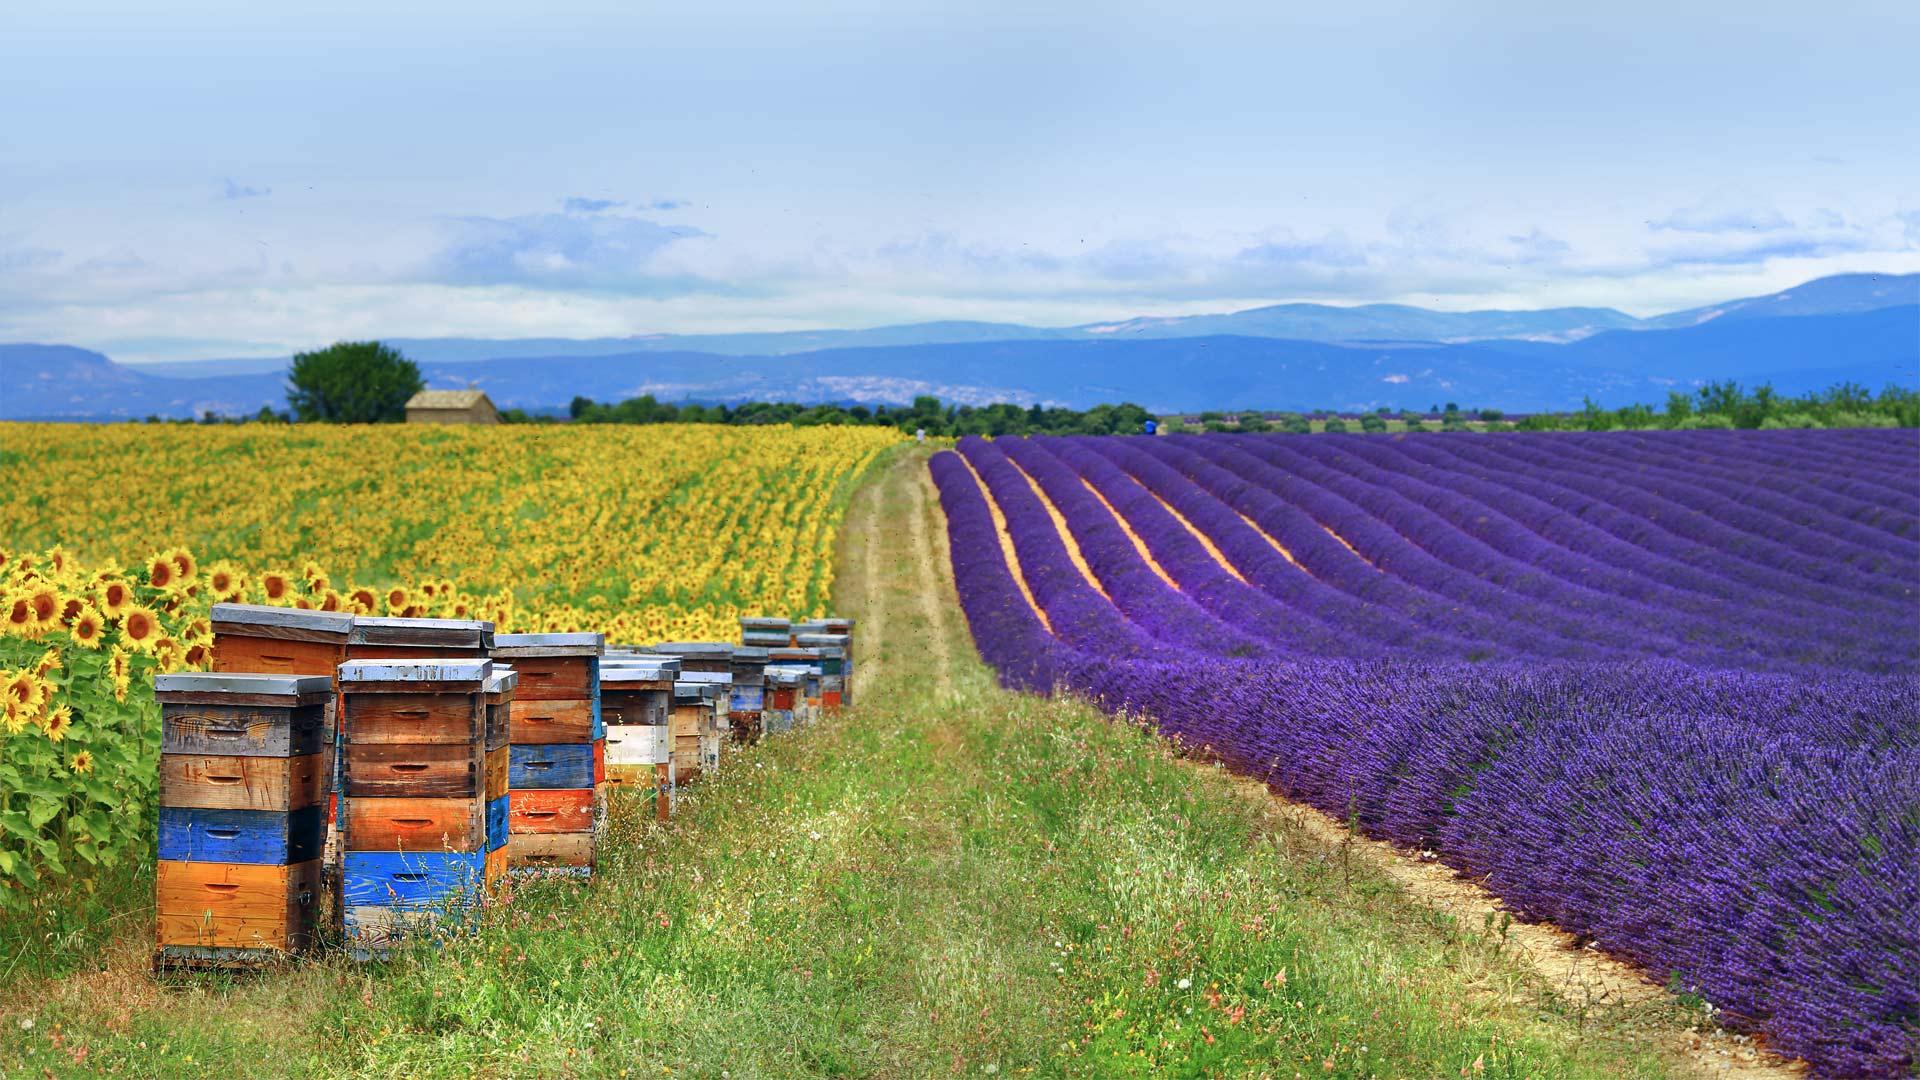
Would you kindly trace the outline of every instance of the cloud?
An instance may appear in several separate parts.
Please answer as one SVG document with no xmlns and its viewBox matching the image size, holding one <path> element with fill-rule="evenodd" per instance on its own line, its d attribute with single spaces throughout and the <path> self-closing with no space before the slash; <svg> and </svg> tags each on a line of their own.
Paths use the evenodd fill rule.
<svg viewBox="0 0 1920 1080">
<path fill-rule="evenodd" d="M 1767 209 L 1710 209 L 1704 205 L 1675 210 L 1664 218 L 1648 222 L 1649 227 L 1656 231 L 1709 234 L 1765 232 L 1776 232 L 1794 228 L 1794 222 L 1778 211 Z"/>
<path fill-rule="evenodd" d="M 1382 377 L 1381 381 L 1391 384 L 1404 384 L 1410 382 L 1410 377 L 1405 374 L 1397 374 L 1386 375 Z"/>
<path fill-rule="evenodd" d="M 677 199 L 656 199 L 646 205 L 648 209 L 656 211 L 670 211 L 680 209 L 689 205 L 686 201 Z"/>
<path fill-rule="evenodd" d="M 624 205 L 623 201 L 586 197 L 567 197 L 563 202 L 563 212 L 570 214 L 593 214 L 620 207 Z"/>
<path fill-rule="evenodd" d="M 692 226 L 670 226 L 634 216 L 601 212 L 590 214 L 545 214 L 500 218 L 472 216 L 447 219 L 448 241 L 429 261 L 428 279 L 462 285 L 530 285 L 548 288 L 614 289 L 642 294 L 686 290 L 693 285 L 681 275 L 662 272 L 650 266 L 655 255 L 679 241 L 709 235 Z"/>
<path fill-rule="evenodd" d="M 240 200 L 265 197 L 271 194 L 271 187 L 254 187 L 241 185 L 230 178 L 225 178 L 223 184 L 223 189 L 219 197 L 225 200 Z"/>
</svg>

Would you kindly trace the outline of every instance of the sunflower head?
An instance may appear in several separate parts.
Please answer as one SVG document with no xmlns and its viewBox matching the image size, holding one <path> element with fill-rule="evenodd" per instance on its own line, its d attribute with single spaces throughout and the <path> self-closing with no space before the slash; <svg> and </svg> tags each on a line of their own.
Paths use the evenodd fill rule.
<svg viewBox="0 0 1920 1080">
<path fill-rule="evenodd" d="M 397 614 L 409 606 L 410 598 L 407 588 L 401 586 L 395 586 L 386 593 L 385 599 L 388 609 Z"/>
<path fill-rule="evenodd" d="M 198 670 L 203 670 L 208 667 L 211 661 L 211 653 L 207 645 L 197 643 L 188 647 L 184 655 L 184 663 L 187 667 Z"/>
<path fill-rule="evenodd" d="M 244 578 L 234 567 L 226 563 L 218 563 L 209 568 L 206 581 L 209 589 L 216 598 L 222 600 L 233 600 L 244 590 Z"/>
<path fill-rule="evenodd" d="M 134 597 L 132 587 L 126 582 L 115 579 L 110 579 L 102 583 L 98 591 L 101 606 L 106 613 L 116 617 L 124 613 L 133 605 Z"/>
<path fill-rule="evenodd" d="M 64 574 L 72 563 L 72 555 L 62 547 L 57 545 L 46 553 L 47 565 L 57 574 Z"/>
<path fill-rule="evenodd" d="M 329 586 L 329 580 L 323 569 L 316 563 L 310 560 L 303 564 L 301 570 L 301 577 L 306 583 L 309 591 L 316 593 L 326 590 Z"/>
<path fill-rule="evenodd" d="M 261 575 L 261 587 L 266 599 L 271 603 L 278 603 L 284 601 L 291 591 L 291 581 L 287 574 L 275 571 L 271 571 Z"/>
<path fill-rule="evenodd" d="M 11 635 L 20 636 L 28 635 L 38 628 L 38 622 L 34 608 L 29 597 L 24 594 L 16 594 L 7 597 L 5 603 L 5 632 Z"/>
<path fill-rule="evenodd" d="M 44 722 L 44 730 L 49 739 L 56 742 L 63 740 L 72 728 L 73 719 L 71 706 L 62 705 L 47 712 Z"/>
<path fill-rule="evenodd" d="M 45 679 L 47 675 L 54 671 L 60 670 L 64 667 L 60 652 L 56 649 L 47 649 L 39 659 L 32 670 L 37 677 Z"/>
<path fill-rule="evenodd" d="M 92 756 L 88 750 L 80 750 L 69 760 L 69 767 L 73 773 L 88 774 L 93 770 L 94 764 Z"/>
<path fill-rule="evenodd" d="M 157 614 L 145 608 L 135 607 L 127 612 L 121 623 L 122 638 L 131 647 L 142 652 L 151 652 L 155 642 L 161 635 L 160 623 Z"/>
<path fill-rule="evenodd" d="M 324 611 L 335 612 L 343 610 L 344 600 L 336 590 L 326 589 L 321 597 L 319 609 Z"/>
<path fill-rule="evenodd" d="M 168 555 L 161 554 L 150 558 L 147 565 L 148 583 L 155 589 L 168 589 L 175 585 L 180 579 L 179 569 Z"/>
<path fill-rule="evenodd" d="M 5 674 L 5 682 L 0 684 L 0 691 L 10 706 L 24 713 L 30 714 L 38 709 L 46 700 L 47 686 L 29 670 L 23 669 Z"/>
<path fill-rule="evenodd" d="M 43 629 L 56 621 L 63 607 L 63 599 L 57 589 L 50 584 L 41 583 L 33 588 L 28 594 L 37 624 Z"/>
<path fill-rule="evenodd" d="M 63 626 L 71 626 L 73 620 L 87 605 L 84 598 L 76 596 L 63 596 L 59 620 Z"/>
<path fill-rule="evenodd" d="M 349 597 L 353 610 L 359 614 L 373 614 L 377 609 L 380 597 L 372 590 L 365 587 L 360 587 L 352 590 Z"/>
<path fill-rule="evenodd" d="M 178 641 L 170 636 L 162 635 L 154 640 L 151 650 L 162 672 L 171 673 L 179 669 L 183 660 L 183 650 Z"/>
<path fill-rule="evenodd" d="M 178 572 L 178 579 L 182 582 L 191 581 L 196 575 L 198 565 L 191 553 L 185 548 L 174 548 L 165 556 L 171 561 Z"/>
<path fill-rule="evenodd" d="M 108 673 L 111 678 L 117 681 L 123 681 L 130 678 L 131 670 L 131 654 L 123 647 L 115 646 L 109 654 L 108 661 Z"/>
<path fill-rule="evenodd" d="M 101 646 L 105 629 L 105 621 L 101 614 L 95 609 L 89 606 L 81 611 L 72 622 L 70 633 L 76 644 L 86 649 L 97 649 Z"/>
</svg>

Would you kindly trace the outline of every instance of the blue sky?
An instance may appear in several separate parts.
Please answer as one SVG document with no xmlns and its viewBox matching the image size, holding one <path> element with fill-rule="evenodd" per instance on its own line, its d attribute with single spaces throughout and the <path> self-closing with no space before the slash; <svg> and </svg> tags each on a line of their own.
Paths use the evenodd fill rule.
<svg viewBox="0 0 1920 1080">
<path fill-rule="evenodd" d="M 1920 79 L 1912 77 L 1920 4 L 1370 4 L 701 3 L 173 3 L 10 0 L 0 7 L 0 339 L 75 342 L 130 360 L 271 354 L 359 335 L 578 336 L 865 325 L 945 317 L 1051 324 L 1230 309 L 1280 301 L 1403 302 L 1446 308 L 1611 305 L 1640 315 L 1775 289 L 1827 272 L 1920 270 Z"/>
</svg>

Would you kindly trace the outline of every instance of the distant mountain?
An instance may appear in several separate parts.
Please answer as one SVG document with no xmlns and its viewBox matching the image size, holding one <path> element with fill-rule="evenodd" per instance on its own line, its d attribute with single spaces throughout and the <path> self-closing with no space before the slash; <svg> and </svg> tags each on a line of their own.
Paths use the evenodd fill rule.
<svg viewBox="0 0 1920 1080">
<path fill-rule="evenodd" d="M 618 338 L 564 339 L 383 338 L 423 365 L 523 358 L 617 356 L 646 352 L 677 353 L 692 352 L 737 357 L 789 355 L 820 350 L 1014 341 L 1116 340 L 1240 336 L 1346 344 L 1510 342 L 1571 343 L 1606 331 L 1681 328 L 1721 318 L 1853 313 L 1920 300 L 1920 275 L 1844 275 L 1814 280 L 1787 292 L 1641 320 L 1610 308 L 1560 308 L 1531 311 L 1495 310 L 1444 312 L 1403 305 L 1378 304 L 1346 307 L 1318 304 L 1279 304 L 1225 314 L 1136 318 L 1061 328 L 969 321 L 924 322 L 867 329 L 684 335 L 660 334 Z M 140 369 L 152 374 L 185 377 L 268 372 L 284 369 L 285 357 L 140 364 Z"/>
<path fill-rule="evenodd" d="M 1650 329 L 1694 326 L 1711 321 L 1854 313 L 1920 303 L 1920 273 L 1903 275 L 1852 274 L 1823 277 L 1774 294 L 1737 300 L 1659 316 L 1646 321 Z"/>
<path fill-rule="evenodd" d="M 222 415 L 255 414 L 264 404 L 277 409 L 285 407 L 285 379 L 280 373 L 181 378 L 152 375 L 115 363 L 102 354 L 66 345 L 0 345 L 0 419 L 132 419 L 155 415 L 166 417 L 192 417 L 211 412 Z"/>
<path fill-rule="evenodd" d="M 1691 317 L 1672 329 L 1602 327 L 1626 317 L 1603 309 L 1565 309 L 1547 313 L 1483 312 L 1452 315 L 1388 306 L 1348 309 L 1293 305 L 1169 322 L 1140 320 L 1036 337 L 935 342 L 887 338 L 1023 332 L 1021 327 L 966 322 L 826 333 L 807 341 L 848 340 L 859 344 L 750 355 L 663 346 L 670 341 L 759 341 L 768 347 L 797 343 L 807 335 L 725 335 L 716 337 L 488 342 L 445 339 L 393 342 L 417 360 L 432 387 L 481 386 L 501 408 L 560 409 L 576 394 L 611 401 L 646 393 L 672 401 L 778 400 L 901 403 L 928 392 L 958 403 L 1056 403 L 1081 406 L 1128 399 L 1163 411 L 1250 407 L 1420 408 L 1447 401 L 1519 411 L 1574 408 L 1588 395 L 1605 405 L 1663 401 L 1669 390 L 1727 378 L 1793 393 L 1822 389 L 1837 381 L 1920 386 L 1920 305 L 1897 298 L 1920 290 L 1920 277 L 1854 276 L 1816 281 L 1779 295 L 1721 305 L 1715 317 Z M 0 418 L 242 415 L 284 404 L 283 377 L 273 361 L 220 361 L 212 365 L 169 365 L 169 376 L 117 365 L 100 354 L 64 346 L 0 345 Z M 1179 335 L 1170 330 L 1242 325 L 1271 329 L 1303 320 L 1322 332 L 1413 333 L 1473 325 L 1478 331 L 1525 335 L 1469 341 L 1324 341 L 1246 334 Z M 1594 330 L 1557 345 L 1548 328 Z"/>
</svg>

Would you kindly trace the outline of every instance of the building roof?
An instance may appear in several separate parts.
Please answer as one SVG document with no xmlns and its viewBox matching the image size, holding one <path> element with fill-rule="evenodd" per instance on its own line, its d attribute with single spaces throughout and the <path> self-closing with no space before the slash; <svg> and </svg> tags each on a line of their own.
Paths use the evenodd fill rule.
<svg viewBox="0 0 1920 1080">
<path fill-rule="evenodd" d="M 462 390 L 422 390 L 408 400 L 405 407 L 411 409 L 468 409 L 485 400 L 491 405 L 483 391 L 474 389 Z"/>
</svg>

